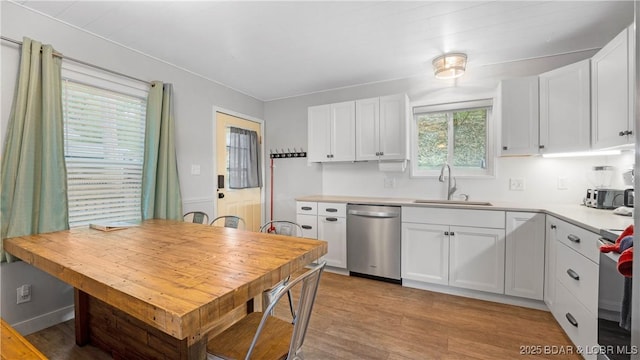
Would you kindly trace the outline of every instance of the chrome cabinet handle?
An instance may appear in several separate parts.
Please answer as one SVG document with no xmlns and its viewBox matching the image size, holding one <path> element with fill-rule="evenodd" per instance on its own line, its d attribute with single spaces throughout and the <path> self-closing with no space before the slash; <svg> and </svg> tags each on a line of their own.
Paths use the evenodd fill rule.
<svg viewBox="0 0 640 360">
<path fill-rule="evenodd" d="M 557 229 L 557 226 L 552 224 L 551 226 L 550 224 L 550 228 L 553 229 Z"/>
<path fill-rule="evenodd" d="M 307 230 L 312 229 L 312 226 L 308 225 L 301 225 L 302 228 Z"/>
<path fill-rule="evenodd" d="M 580 238 L 578 236 L 571 234 L 570 233 L 567 237 L 569 241 L 576 243 L 580 243 Z"/>
<path fill-rule="evenodd" d="M 449 236 L 449 232 L 447 231 L 445 231 L 444 234 L 445 236 Z"/>
<path fill-rule="evenodd" d="M 338 212 L 338 210 L 334 208 L 328 208 L 324 211 L 329 212 Z"/>
<path fill-rule="evenodd" d="M 326 221 L 332 222 L 336 222 L 338 219 L 334 217 L 328 217 L 327 216 Z"/>
<path fill-rule="evenodd" d="M 568 276 L 575 280 L 580 280 L 580 278 L 579 274 L 572 269 L 567 269 L 566 273 L 567 271 Z"/>
<path fill-rule="evenodd" d="M 312 210 L 312 207 L 304 206 L 303 207 L 302 205 L 301 210 L 303 210 L 307 211 Z"/>
<path fill-rule="evenodd" d="M 565 317 L 573 326 L 578 327 L 578 323 L 576 319 L 575 319 L 571 313 L 566 313 Z"/>
</svg>

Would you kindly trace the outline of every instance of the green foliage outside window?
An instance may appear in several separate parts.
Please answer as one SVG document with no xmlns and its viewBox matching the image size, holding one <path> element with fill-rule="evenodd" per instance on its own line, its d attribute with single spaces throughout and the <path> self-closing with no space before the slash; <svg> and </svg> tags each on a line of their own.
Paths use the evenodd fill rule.
<svg viewBox="0 0 640 360">
<path fill-rule="evenodd" d="M 446 161 L 455 167 L 480 169 L 486 167 L 487 148 L 487 108 L 469 110 L 428 113 L 417 115 L 418 142 L 418 168 L 426 170 L 439 169 Z M 450 129 L 454 131 L 450 135 Z"/>
</svg>

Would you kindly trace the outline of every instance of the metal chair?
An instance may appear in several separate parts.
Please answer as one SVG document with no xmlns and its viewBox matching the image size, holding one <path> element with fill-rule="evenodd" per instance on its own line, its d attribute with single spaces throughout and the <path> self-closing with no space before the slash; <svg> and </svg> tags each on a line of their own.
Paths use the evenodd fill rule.
<svg viewBox="0 0 640 360">
<path fill-rule="evenodd" d="M 239 229 L 243 229 L 246 227 L 245 222 L 242 218 L 237 216 L 231 215 L 223 215 L 225 216 L 220 216 L 211 221 L 210 225 L 213 226 L 221 226 L 215 223 L 218 223 L 222 221 L 220 220 L 224 220 L 222 227 L 223 225 L 223 227 Z"/>
<path fill-rule="evenodd" d="M 301 225 L 297 223 L 291 221 L 283 220 L 273 220 L 263 224 L 260 228 L 260 232 L 281 234 L 282 235 L 296 236 L 300 237 L 303 233 L 303 229 Z"/>
<path fill-rule="evenodd" d="M 189 222 L 203 224 L 208 224 L 209 220 L 209 218 L 207 214 L 203 212 L 199 211 L 191 211 L 193 212 L 188 212 L 184 214 L 183 218 L 185 222 Z"/>
<path fill-rule="evenodd" d="M 302 236 L 303 230 L 302 226 L 299 224 L 291 221 L 283 220 L 273 220 L 263 224 L 260 228 L 260 232 L 267 233 L 272 233 L 291 236 Z M 287 285 L 291 277 L 288 277 L 270 289 L 264 291 L 262 296 L 263 306 L 264 307 L 273 302 L 275 294 L 283 287 Z M 290 310 L 292 317 L 292 322 L 296 322 L 296 315 L 294 310 L 291 292 L 287 292 Z"/>
<path fill-rule="evenodd" d="M 275 294 L 274 300 L 263 313 L 259 312 L 251 313 L 223 332 L 209 340 L 207 344 L 207 353 L 213 356 L 225 359 L 243 359 L 247 360 L 251 358 L 264 360 L 273 359 L 303 359 L 302 348 L 315 301 L 322 272 L 327 263 L 323 262 L 292 281 Z M 301 289 L 300 298 L 297 305 L 296 316 L 297 320 L 294 325 L 271 315 L 272 311 L 283 296 L 301 282 Z"/>
</svg>

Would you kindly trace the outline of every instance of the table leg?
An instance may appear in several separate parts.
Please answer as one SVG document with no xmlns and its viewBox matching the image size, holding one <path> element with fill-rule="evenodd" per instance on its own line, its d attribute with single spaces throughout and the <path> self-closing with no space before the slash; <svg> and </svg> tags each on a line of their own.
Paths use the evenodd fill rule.
<svg viewBox="0 0 640 360">
<path fill-rule="evenodd" d="M 75 330 L 76 344 L 79 346 L 83 346 L 89 343 L 89 332 L 88 305 L 89 295 L 82 291 L 74 287 L 75 315 Z"/>
<path fill-rule="evenodd" d="M 247 310 L 247 314 L 254 312 L 254 300 L 253 298 L 249 300 L 248 300 L 246 304 Z"/>
</svg>

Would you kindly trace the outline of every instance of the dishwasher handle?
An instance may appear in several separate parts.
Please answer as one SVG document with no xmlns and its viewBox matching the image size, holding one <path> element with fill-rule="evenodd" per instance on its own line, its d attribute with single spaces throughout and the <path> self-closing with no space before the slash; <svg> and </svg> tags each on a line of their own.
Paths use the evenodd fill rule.
<svg viewBox="0 0 640 360">
<path fill-rule="evenodd" d="M 353 210 L 348 210 L 348 214 L 351 215 L 366 217 L 375 218 L 396 218 L 400 216 L 400 214 L 396 212 L 371 211 Z"/>
</svg>

